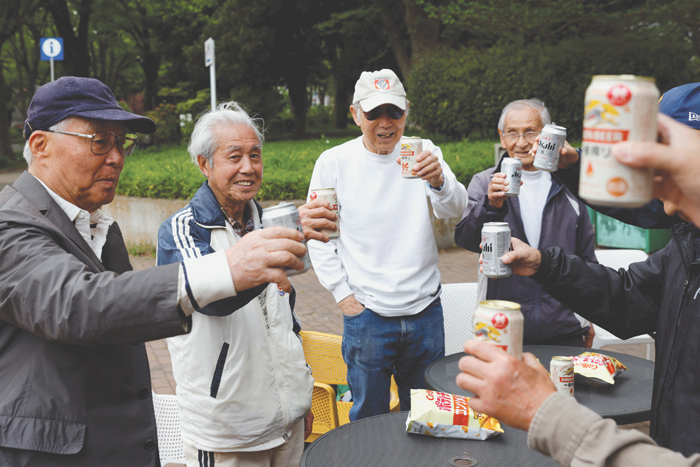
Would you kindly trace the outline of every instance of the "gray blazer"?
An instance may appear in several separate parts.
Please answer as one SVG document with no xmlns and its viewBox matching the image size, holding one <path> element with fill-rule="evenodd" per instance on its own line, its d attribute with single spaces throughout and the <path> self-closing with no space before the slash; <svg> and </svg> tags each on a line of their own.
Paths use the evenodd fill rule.
<svg viewBox="0 0 700 467">
<path fill-rule="evenodd" d="M 191 327 L 191 319 L 185 319 L 177 303 L 178 264 L 133 273 L 120 231 L 115 222 L 109 230 L 101 261 L 96 256 L 64 213 L 35 178 L 25 171 L 14 185 L 0 191 L 0 466 L 160 466 L 148 363 L 143 342 L 181 334 Z"/>
</svg>

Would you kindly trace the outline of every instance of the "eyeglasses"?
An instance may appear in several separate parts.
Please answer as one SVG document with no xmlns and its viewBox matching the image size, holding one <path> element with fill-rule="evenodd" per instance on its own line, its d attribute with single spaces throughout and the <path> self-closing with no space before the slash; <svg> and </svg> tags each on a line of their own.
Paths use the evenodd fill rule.
<svg viewBox="0 0 700 467">
<path fill-rule="evenodd" d="M 363 111 L 364 116 L 367 121 L 373 121 L 379 118 L 385 110 L 388 117 L 394 120 L 400 120 L 404 115 L 405 111 L 394 105 L 386 105 L 377 107 L 367 112 Z"/>
<path fill-rule="evenodd" d="M 523 134 L 516 133 L 514 132 L 503 134 L 504 139 L 509 142 L 514 142 L 518 141 L 521 136 L 528 142 L 532 143 L 540 133 L 536 132 L 527 132 Z"/>
<path fill-rule="evenodd" d="M 113 147 L 116 141 L 119 151 L 122 156 L 126 157 L 132 154 L 136 146 L 138 139 L 136 134 L 125 133 L 117 136 L 114 132 L 108 131 L 99 131 L 92 135 L 52 130 L 44 130 L 49 132 L 76 136 L 91 139 L 91 149 L 94 154 L 99 155 L 107 154 Z"/>
</svg>

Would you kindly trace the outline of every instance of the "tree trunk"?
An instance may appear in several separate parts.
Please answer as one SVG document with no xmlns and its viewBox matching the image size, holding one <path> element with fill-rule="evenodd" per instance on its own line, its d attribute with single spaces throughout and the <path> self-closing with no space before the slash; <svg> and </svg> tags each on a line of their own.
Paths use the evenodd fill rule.
<svg viewBox="0 0 700 467">
<path fill-rule="evenodd" d="M 411 39 L 411 46 L 412 54 L 411 59 L 413 64 L 417 60 L 437 51 L 440 39 L 440 29 L 441 23 L 439 19 L 435 18 L 429 18 L 425 12 L 424 7 L 416 4 L 411 0 L 405 0 L 406 10 L 405 22 Z"/>
<path fill-rule="evenodd" d="M 14 151 L 13 153 L 10 139 L 9 130 L 11 123 L 11 113 L 9 110 L 12 96 L 10 90 L 5 81 L 4 74 L 4 68 L 0 62 L 0 167 L 5 167 L 15 160 Z M 0 43 L 1 48 L 2 43 Z"/>
<path fill-rule="evenodd" d="M 289 94 L 291 102 L 294 119 L 293 132 L 295 136 L 303 136 L 306 132 L 306 120 L 308 104 L 308 95 L 306 87 L 306 77 L 299 77 L 288 84 Z"/>
<path fill-rule="evenodd" d="M 412 65 L 411 54 L 406 45 L 400 28 L 395 21 L 396 11 L 383 2 L 379 2 L 380 17 L 386 29 L 385 31 L 388 37 L 390 46 L 393 52 L 402 74 L 405 79 L 409 77 L 412 70 Z"/>
<path fill-rule="evenodd" d="M 62 63 L 62 67 L 65 74 L 71 76 L 89 76 L 90 66 L 90 59 L 88 51 L 88 32 L 90 12 L 93 0 L 81 0 L 78 11 L 79 11 L 80 18 L 77 30 L 78 34 L 77 37 L 74 33 L 73 25 L 71 21 L 71 17 L 66 0 L 46 0 L 47 8 L 50 12 L 59 35 L 63 38 L 64 46 L 64 59 Z"/>
<path fill-rule="evenodd" d="M 141 63 L 145 78 L 146 86 L 144 104 L 144 110 L 149 111 L 155 109 L 158 95 L 158 76 L 160 65 L 160 60 L 159 56 L 151 51 L 144 52 L 144 57 Z"/>
<path fill-rule="evenodd" d="M 347 128 L 347 114 L 351 99 L 350 94 L 352 83 L 347 74 L 341 71 L 337 71 L 332 74 L 335 86 L 334 88 L 333 121 L 334 128 L 341 129 Z"/>
</svg>

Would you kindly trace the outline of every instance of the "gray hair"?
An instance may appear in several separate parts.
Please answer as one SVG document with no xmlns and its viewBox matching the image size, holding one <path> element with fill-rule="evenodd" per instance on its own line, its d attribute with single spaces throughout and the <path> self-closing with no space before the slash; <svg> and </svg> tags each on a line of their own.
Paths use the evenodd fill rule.
<svg viewBox="0 0 700 467">
<path fill-rule="evenodd" d="M 261 145 L 264 143 L 264 122 L 262 118 L 252 118 L 240 104 L 234 101 L 219 104 L 215 110 L 209 110 L 203 113 L 199 116 L 192 133 L 188 147 L 192 163 L 197 164 L 197 156 L 200 155 L 206 159 L 211 167 L 212 166 L 214 153 L 218 147 L 219 141 L 215 138 L 214 131 L 219 125 L 243 125 L 252 129 L 255 133 Z"/>
<path fill-rule="evenodd" d="M 67 117 L 49 128 L 50 131 L 65 131 L 70 125 L 74 119 L 74 117 Z M 26 140 L 23 152 L 23 156 L 29 167 L 32 163 L 33 159 L 33 154 L 31 151 L 29 144 L 29 140 Z"/>
<path fill-rule="evenodd" d="M 356 115 L 358 120 L 362 119 L 361 118 L 361 111 L 362 113 L 360 102 L 358 101 L 359 102 L 355 102 L 351 105 L 356 109 Z M 409 105 L 407 104 L 411 103 L 406 98 L 406 117 L 408 118 L 409 109 Z"/>
<path fill-rule="evenodd" d="M 508 111 L 513 110 L 520 110 L 529 107 L 539 112 L 542 126 L 551 123 L 551 117 L 544 103 L 538 99 L 535 98 L 531 99 L 524 99 L 511 102 L 505 106 L 501 113 L 498 124 L 498 128 L 502 134 L 505 130 L 505 117 Z"/>
</svg>

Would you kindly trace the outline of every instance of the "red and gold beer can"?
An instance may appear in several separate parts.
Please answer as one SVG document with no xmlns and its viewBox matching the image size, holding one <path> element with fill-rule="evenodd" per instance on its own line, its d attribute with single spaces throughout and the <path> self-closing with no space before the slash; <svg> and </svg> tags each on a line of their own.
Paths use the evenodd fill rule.
<svg viewBox="0 0 700 467">
<path fill-rule="evenodd" d="M 331 239 L 336 239 L 340 237 L 339 222 L 339 210 L 337 196 L 334 188 L 321 188 L 317 189 L 312 189 L 309 194 L 309 201 L 313 201 L 317 199 L 330 203 L 334 212 L 336 215 L 336 229 L 335 231 L 327 229 L 321 229 L 320 232 L 326 235 Z"/>
<path fill-rule="evenodd" d="M 489 342 L 501 348 L 518 359 L 522 357 L 524 321 L 520 304 L 513 302 L 501 300 L 487 300 L 480 302 L 474 313 L 473 322 L 475 338 Z"/>
<path fill-rule="evenodd" d="M 652 200 L 653 169 L 648 168 L 631 168 L 617 162 L 612 155 L 612 145 L 623 141 L 635 141 L 652 142 L 657 140 L 657 118 L 659 94 L 654 79 L 630 75 L 594 76 L 591 84 L 586 91 L 580 175 L 579 194 L 587 201 L 594 205 L 625 207 L 640 207 Z"/>
<path fill-rule="evenodd" d="M 551 358 L 550 367 L 550 377 L 557 391 L 573 396 L 574 394 L 574 363 L 572 357 L 559 356 L 555 356 Z"/>
<path fill-rule="evenodd" d="M 416 157 L 423 150 L 422 145 L 422 138 L 413 136 L 411 137 L 402 137 L 400 142 L 401 148 L 401 177 L 408 179 L 413 179 L 420 178 L 420 176 L 410 174 L 417 162 Z"/>
</svg>

